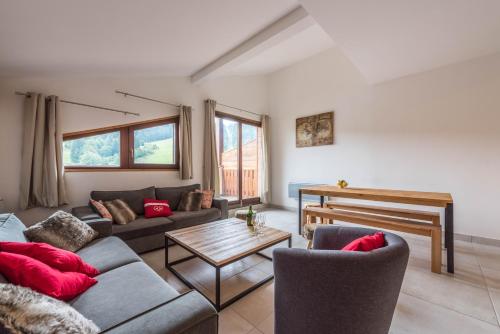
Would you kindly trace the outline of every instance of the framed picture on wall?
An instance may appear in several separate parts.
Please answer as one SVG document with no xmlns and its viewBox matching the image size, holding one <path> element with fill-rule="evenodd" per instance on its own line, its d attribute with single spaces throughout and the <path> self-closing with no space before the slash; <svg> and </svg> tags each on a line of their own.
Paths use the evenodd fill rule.
<svg viewBox="0 0 500 334">
<path fill-rule="evenodd" d="M 296 119 L 296 147 L 306 147 L 326 145 L 332 145 L 334 142 L 334 111 Z"/>
</svg>

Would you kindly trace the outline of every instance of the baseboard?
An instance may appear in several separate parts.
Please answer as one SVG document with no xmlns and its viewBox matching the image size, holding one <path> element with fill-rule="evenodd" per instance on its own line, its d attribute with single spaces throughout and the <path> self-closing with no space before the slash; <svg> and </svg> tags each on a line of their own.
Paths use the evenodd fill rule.
<svg viewBox="0 0 500 334">
<path fill-rule="evenodd" d="M 469 235 L 458 233 L 454 233 L 455 240 L 463 241 L 468 242 L 484 245 L 500 247 L 500 240 L 498 239 L 484 237 Z M 297 213 L 297 207 L 293 207 L 275 204 L 269 204 L 268 207 L 276 209 L 279 209 Z"/>
<path fill-rule="evenodd" d="M 495 246 L 500 247 L 500 240 L 491 238 L 477 236 L 467 235 L 456 233 L 453 235 L 455 236 L 455 240 L 460 240 L 474 243 L 479 244 L 491 246 Z"/>
<path fill-rule="evenodd" d="M 268 204 L 268 207 L 271 208 L 279 209 L 293 212 L 297 212 L 297 208 L 295 207 L 291 207 L 282 205 L 274 204 Z"/>
</svg>

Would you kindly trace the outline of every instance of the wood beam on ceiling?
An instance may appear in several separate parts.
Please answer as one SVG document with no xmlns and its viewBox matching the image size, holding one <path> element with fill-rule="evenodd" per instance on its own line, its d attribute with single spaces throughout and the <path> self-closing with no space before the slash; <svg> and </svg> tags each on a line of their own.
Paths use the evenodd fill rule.
<svg viewBox="0 0 500 334">
<path fill-rule="evenodd" d="M 315 22 L 303 7 L 299 6 L 290 12 L 269 25 L 254 35 L 227 52 L 190 76 L 192 83 L 199 83 L 206 79 L 217 75 L 221 70 L 230 66 L 235 66 L 244 62 L 261 52 L 269 48 L 315 24 Z"/>
</svg>

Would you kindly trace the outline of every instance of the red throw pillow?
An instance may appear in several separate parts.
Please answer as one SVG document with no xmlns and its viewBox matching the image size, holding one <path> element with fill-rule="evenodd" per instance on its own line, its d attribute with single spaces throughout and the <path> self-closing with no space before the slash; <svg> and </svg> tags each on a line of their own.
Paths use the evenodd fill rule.
<svg viewBox="0 0 500 334">
<path fill-rule="evenodd" d="M 144 214 L 146 218 L 161 217 L 167 217 L 171 215 L 172 215 L 172 211 L 167 200 L 145 199 L 144 200 L 144 208 L 145 214 Z"/>
<path fill-rule="evenodd" d="M 0 242 L 0 251 L 24 255 L 37 260 L 46 264 L 53 268 L 63 272 L 76 272 L 84 274 L 88 276 L 93 277 L 99 274 L 98 270 L 85 262 L 76 254 L 66 250 L 60 249 L 45 243 L 17 242 Z"/>
<path fill-rule="evenodd" d="M 68 272 L 61 272 L 35 259 L 23 255 L 5 252 L 0 252 L 0 273 L 8 279 L 13 284 L 30 288 L 35 291 L 39 292 L 60 300 L 68 301 L 76 297 L 98 282 L 98 281 L 82 273 Z"/>
<path fill-rule="evenodd" d="M 369 251 L 383 247 L 385 243 L 384 233 L 378 231 L 376 234 L 370 235 L 365 236 L 354 240 L 342 248 L 342 250 L 349 251 Z"/>
</svg>

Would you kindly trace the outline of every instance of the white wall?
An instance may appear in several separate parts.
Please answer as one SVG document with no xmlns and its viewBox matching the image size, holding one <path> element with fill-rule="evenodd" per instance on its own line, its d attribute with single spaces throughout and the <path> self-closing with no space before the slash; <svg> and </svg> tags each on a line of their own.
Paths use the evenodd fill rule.
<svg viewBox="0 0 500 334">
<path fill-rule="evenodd" d="M 340 51 L 334 48 L 312 57 L 269 76 L 269 107 L 272 124 L 272 154 L 273 204 L 296 207 L 297 202 L 286 197 L 288 182 L 336 183 L 339 178 L 347 179 L 352 186 L 450 192 L 455 202 L 455 232 L 471 235 L 500 239 L 500 220 L 498 210 L 500 199 L 500 88 L 500 55 L 487 57 L 372 86 L 367 85 L 358 71 Z M 295 118 L 335 110 L 335 145 L 306 148 L 295 148 Z"/>
<path fill-rule="evenodd" d="M 273 204 L 296 207 L 297 203 L 287 197 L 288 182 L 336 183 L 339 178 L 347 179 L 352 186 L 392 188 L 451 192 L 455 201 L 455 228 L 458 233 L 500 239 L 500 226 L 497 211 L 500 195 L 500 116 L 500 55 L 491 56 L 372 86 L 366 84 L 363 78 L 346 57 L 336 49 L 331 49 L 266 77 L 220 78 L 195 87 L 186 78 L 138 77 L 101 78 L 85 77 L 0 78 L 0 197 L 4 197 L 8 210 L 17 208 L 22 130 L 22 97 L 13 95 L 16 90 L 56 94 L 67 99 L 141 112 L 140 118 L 62 104 L 64 131 L 76 131 L 172 115 L 175 111 L 168 107 L 115 94 L 115 88 L 193 106 L 193 137 L 194 181 L 180 181 L 177 172 L 66 173 L 71 205 L 85 204 L 92 189 L 134 189 L 154 184 L 159 186 L 201 182 L 203 126 L 203 100 L 209 97 L 224 103 L 261 113 L 270 112 L 272 128 L 272 172 Z M 332 110 L 335 111 L 335 145 L 295 149 L 295 118 Z"/>
<path fill-rule="evenodd" d="M 175 108 L 119 95 L 113 92 L 118 89 L 162 100 L 193 106 L 193 152 L 194 180 L 181 181 L 177 172 L 156 171 L 108 172 L 72 172 L 65 175 L 71 205 L 78 205 L 87 203 L 90 190 L 96 189 L 135 189 L 155 185 L 159 186 L 189 184 L 202 181 L 202 153 L 204 113 L 203 101 L 209 97 L 222 103 L 261 113 L 266 113 L 267 101 L 266 78 L 257 76 L 243 78 L 237 77 L 216 79 L 201 85 L 192 85 L 188 78 L 166 78 L 158 77 L 148 78 L 132 77 L 106 78 L 84 77 L 0 78 L 0 155 L 2 159 L 0 166 L 0 197 L 4 197 L 6 209 L 15 210 L 18 204 L 21 155 L 22 129 L 22 97 L 14 95 L 14 91 L 32 91 L 57 95 L 65 99 L 137 112 L 141 113 L 141 117 L 127 116 L 120 114 L 65 104 L 61 104 L 63 115 L 63 132 L 69 132 L 122 124 L 143 120 L 158 118 L 176 114 Z M 235 110 L 218 108 L 222 111 L 242 115 Z"/>
</svg>

